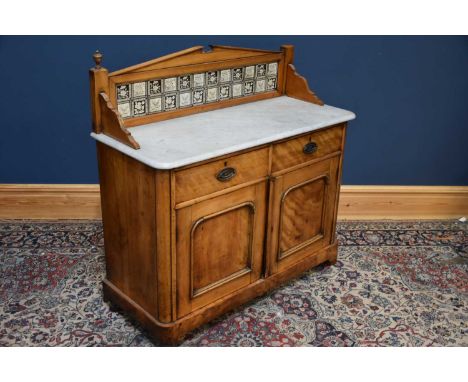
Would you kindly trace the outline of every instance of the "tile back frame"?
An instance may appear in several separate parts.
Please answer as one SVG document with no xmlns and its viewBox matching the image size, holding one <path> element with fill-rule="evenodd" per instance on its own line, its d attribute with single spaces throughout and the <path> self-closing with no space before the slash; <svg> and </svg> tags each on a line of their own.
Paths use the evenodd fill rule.
<svg viewBox="0 0 468 382">
<path fill-rule="evenodd" d="M 236 99 L 269 92 L 277 92 L 279 69 L 281 65 L 281 60 L 270 61 L 233 67 L 216 70 L 208 70 L 204 72 L 185 73 L 178 75 L 174 75 L 157 78 L 153 78 L 142 81 L 142 80 L 125 83 L 115 83 L 114 88 L 116 96 L 118 86 L 129 85 L 131 97 L 132 96 L 134 83 L 145 82 L 146 100 L 146 113 L 135 115 L 132 114 L 123 119 L 136 118 L 168 111 L 168 112 L 192 106 L 199 106 L 207 104 L 212 104 L 216 102 L 221 102 L 236 98 Z M 149 99 L 155 96 L 149 94 L 149 85 L 151 81 L 157 81 L 160 80 L 162 85 L 162 91 L 159 95 L 162 99 L 162 111 L 153 112 L 149 112 Z M 180 106 L 180 78 L 185 76 L 190 76 L 191 87 L 183 90 L 183 92 L 191 91 L 191 106 Z M 193 92 L 202 88 L 194 87 L 194 74 L 204 74 L 204 98 L 202 103 L 194 103 Z M 260 92 L 256 92 L 257 66 L 265 66 L 265 75 L 257 78 L 261 79 L 265 79 L 265 90 Z M 165 92 L 165 80 L 175 78 L 177 91 Z M 175 108 L 165 109 L 165 99 L 166 93 L 168 96 L 175 95 L 176 104 Z M 209 88 L 218 87 L 217 92 L 217 99 L 212 101 L 208 101 L 207 93 Z M 217 78 L 217 85 L 208 86 L 208 72 L 216 72 Z M 220 98 L 220 87 L 223 85 L 229 85 L 230 95 L 226 98 Z M 221 82 L 221 70 L 230 70 L 230 81 L 225 82 Z M 276 76 L 267 76 L 269 66 L 272 62 L 277 64 Z M 233 73 L 234 69 L 242 69 L 242 80 L 238 80 L 234 81 Z M 268 77 L 275 77 L 276 81 L 276 88 L 268 89 Z M 237 96 L 233 95 L 233 84 L 241 84 L 241 94 Z M 253 89 L 251 93 L 245 93 L 245 83 L 253 81 Z M 254 67 L 254 76 L 246 78 L 245 75 L 247 67 Z M 127 100 L 120 100 L 116 103 L 124 103 L 129 101 L 131 110 L 133 110 L 133 96 Z"/>
</svg>

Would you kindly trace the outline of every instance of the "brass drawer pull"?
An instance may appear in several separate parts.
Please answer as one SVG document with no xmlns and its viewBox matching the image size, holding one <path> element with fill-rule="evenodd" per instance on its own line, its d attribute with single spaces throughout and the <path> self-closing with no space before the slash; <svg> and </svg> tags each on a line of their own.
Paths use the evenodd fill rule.
<svg viewBox="0 0 468 382">
<path fill-rule="evenodd" d="M 225 182 L 231 180 L 236 174 L 236 172 L 235 168 L 229 167 L 227 167 L 218 172 L 219 173 L 215 176 L 218 181 Z"/>
<path fill-rule="evenodd" d="M 318 145 L 314 142 L 309 142 L 304 146 L 303 151 L 306 154 L 312 154 L 316 152 L 318 148 Z"/>
</svg>

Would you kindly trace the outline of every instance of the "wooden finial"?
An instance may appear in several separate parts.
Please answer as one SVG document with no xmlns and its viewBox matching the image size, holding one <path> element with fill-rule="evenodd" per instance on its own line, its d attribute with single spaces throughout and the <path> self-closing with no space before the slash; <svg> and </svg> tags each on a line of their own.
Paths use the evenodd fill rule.
<svg viewBox="0 0 468 382">
<path fill-rule="evenodd" d="M 100 50 L 95 50 L 97 51 L 93 54 L 93 58 L 96 65 L 95 64 L 95 69 L 100 69 L 101 67 L 100 63 L 101 65 L 103 55 L 98 51 Z"/>
</svg>

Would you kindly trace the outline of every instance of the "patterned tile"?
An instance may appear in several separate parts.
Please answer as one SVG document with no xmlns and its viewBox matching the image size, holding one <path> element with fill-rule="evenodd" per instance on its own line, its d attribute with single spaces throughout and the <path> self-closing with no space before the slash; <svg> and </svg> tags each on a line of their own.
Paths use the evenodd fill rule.
<svg viewBox="0 0 468 382">
<path fill-rule="evenodd" d="M 267 74 L 268 76 L 272 76 L 277 74 L 278 63 L 276 62 L 272 63 L 269 63 L 268 65 L 268 69 Z"/>
<path fill-rule="evenodd" d="M 209 71 L 211 72 L 207 72 L 207 84 L 208 86 L 213 85 L 217 85 L 218 83 L 218 72 L 214 71 Z"/>
<path fill-rule="evenodd" d="M 149 87 L 148 85 L 149 91 L 149 95 L 158 95 L 162 93 L 162 80 L 150 80 L 152 81 L 148 81 Z"/>
<path fill-rule="evenodd" d="M 182 109 L 182 107 L 187 107 L 192 105 L 192 93 L 189 91 L 185 92 L 181 92 L 179 96 L 179 105 Z"/>
<path fill-rule="evenodd" d="M 231 70 L 229 69 L 225 70 L 221 70 L 220 73 L 220 81 L 221 83 L 230 82 L 231 80 Z"/>
<path fill-rule="evenodd" d="M 142 97 L 146 96 L 146 82 L 138 82 L 140 83 L 136 83 L 132 84 L 132 91 L 133 89 L 132 96 L 134 98 Z"/>
<path fill-rule="evenodd" d="M 244 84 L 244 95 L 249 95 L 253 94 L 254 86 L 254 81 L 246 81 Z"/>
<path fill-rule="evenodd" d="M 188 107 L 201 105 L 207 103 L 219 102 L 233 98 L 237 98 L 270 91 L 275 91 L 277 86 L 278 62 L 269 62 L 254 65 L 216 70 L 199 73 L 188 74 L 167 78 L 159 78 L 132 83 L 116 84 L 116 95 L 119 112 L 122 118 L 130 118 Z"/>
<path fill-rule="evenodd" d="M 126 84 L 122 85 L 117 85 L 116 93 L 117 95 L 117 99 L 118 101 L 125 100 L 129 100 L 130 98 L 130 84 Z"/>
<path fill-rule="evenodd" d="M 147 111 L 146 104 L 146 99 L 137 99 L 132 101 L 132 114 L 134 117 L 139 116 L 145 115 Z"/>
<path fill-rule="evenodd" d="M 249 66 L 245 68 L 244 77 L 245 79 L 254 78 L 255 76 L 255 66 Z"/>
<path fill-rule="evenodd" d="M 177 95 L 175 94 L 171 94 L 169 95 L 165 95 L 164 98 L 164 108 L 165 110 L 169 110 L 176 109 L 177 107 Z"/>
<path fill-rule="evenodd" d="M 276 89 L 277 80 L 276 77 L 269 77 L 267 81 L 267 90 L 272 90 Z"/>
<path fill-rule="evenodd" d="M 118 110 L 122 118 L 126 118 L 131 116 L 130 106 L 130 102 L 126 102 L 124 103 L 119 103 L 118 106 Z"/>
<path fill-rule="evenodd" d="M 243 68 L 235 68 L 234 67 L 232 77 L 233 75 L 233 81 L 235 82 L 244 80 L 243 79 Z"/>
<path fill-rule="evenodd" d="M 154 113 L 162 111 L 162 101 L 161 97 L 155 97 L 149 99 L 149 113 Z"/>
<path fill-rule="evenodd" d="M 260 64 L 256 66 L 256 73 L 257 77 L 264 77 L 266 74 L 266 64 Z"/>
<path fill-rule="evenodd" d="M 180 77 L 179 78 L 179 90 L 187 90 L 191 88 L 191 76 L 189 75 L 185 75 Z"/>
<path fill-rule="evenodd" d="M 173 77 L 174 78 L 170 78 L 164 79 L 164 91 L 167 92 L 172 92 L 177 90 L 177 78 Z"/>
<path fill-rule="evenodd" d="M 205 73 L 198 73 L 193 75 L 193 85 L 195 88 L 200 87 L 204 87 L 205 85 Z"/>
<path fill-rule="evenodd" d="M 232 96 L 235 97 L 242 97 L 243 93 L 242 92 L 242 83 L 234 83 L 232 86 Z"/>
<path fill-rule="evenodd" d="M 207 89 L 207 93 L 206 100 L 208 102 L 214 102 L 218 100 L 218 88 L 216 87 L 212 87 Z"/>
<path fill-rule="evenodd" d="M 231 94 L 231 85 L 221 85 L 219 91 L 219 96 L 220 100 L 225 99 L 229 99 Z"/>
<path fill-rule="evenodd" d="M 203 104 L 205 101 L 205 93 L 204 89 L 195 89 L 193 92 L 193 103 L 194 105 Z"/>
<path fill-rule="evenodd" d="M 266 80 L 264 79 L 257 79 L 256 81 L 255 88 L 255 93 L 264 92 L 266 88 Z"/>
</svg>

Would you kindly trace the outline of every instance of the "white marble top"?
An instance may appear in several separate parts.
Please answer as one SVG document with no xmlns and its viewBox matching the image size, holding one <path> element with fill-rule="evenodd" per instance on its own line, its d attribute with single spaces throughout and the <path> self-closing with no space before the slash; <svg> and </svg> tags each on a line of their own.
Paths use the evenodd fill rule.
<svg viewBox="0 0 468 382">
<path fill-rule="evenodd" d="M 135 150 L 106 135 L 91 133 L 93 138 L 156 169 L 172 169 L 249 148 L 354 119 L 355 113 L 327 105 L 321 106 L 284 96 L 274 98 L 178 118 L 138 126 L 128 129 L 140 146 L 140 150 Z"/>
</svg>

